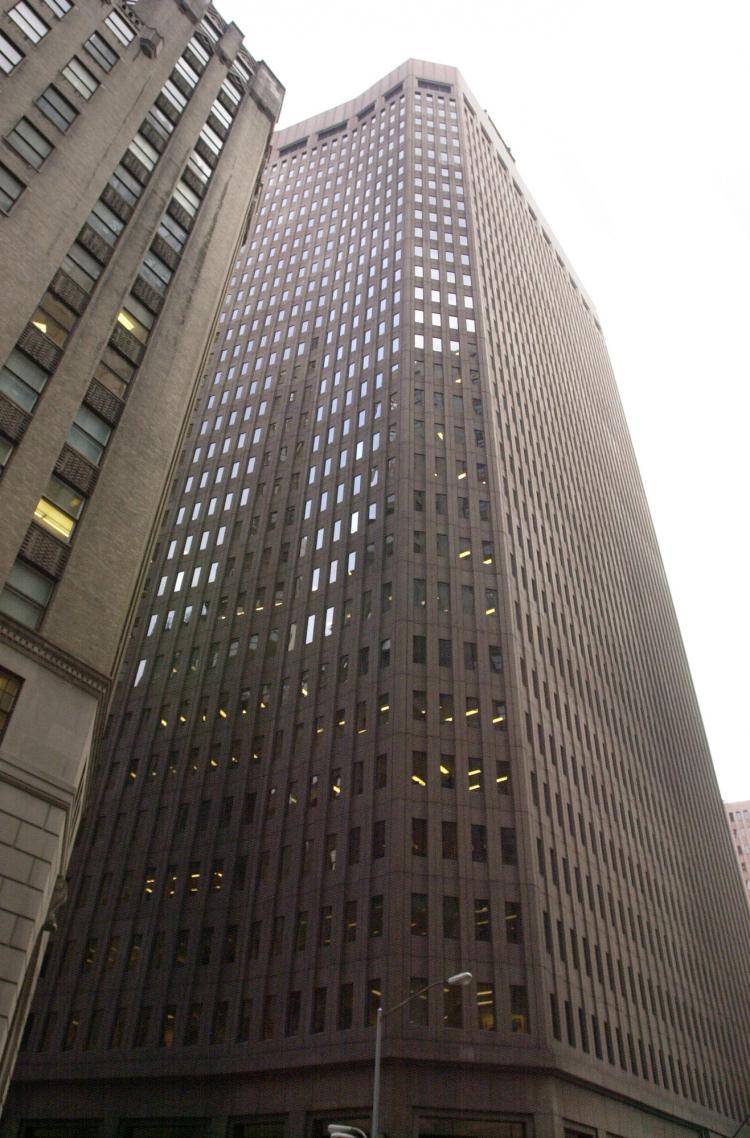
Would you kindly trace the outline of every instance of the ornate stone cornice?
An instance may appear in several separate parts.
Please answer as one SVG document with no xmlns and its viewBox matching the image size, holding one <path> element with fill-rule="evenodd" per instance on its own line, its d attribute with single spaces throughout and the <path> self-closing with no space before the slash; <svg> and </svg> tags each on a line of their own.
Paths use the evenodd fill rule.
<svg viewBox="0 0 750 1138">
<path fill-rule="evenodd" d="M 89 667 L 78 659 L 60 649 L 33 631 L 17 623 L 5 615 L 0 615 L 0 641 L 4 641 L 31 658 L 44 667 L 99 698 L 104 698 L 108 695 L 111 685 L 110 678 Z"/>
</svg>

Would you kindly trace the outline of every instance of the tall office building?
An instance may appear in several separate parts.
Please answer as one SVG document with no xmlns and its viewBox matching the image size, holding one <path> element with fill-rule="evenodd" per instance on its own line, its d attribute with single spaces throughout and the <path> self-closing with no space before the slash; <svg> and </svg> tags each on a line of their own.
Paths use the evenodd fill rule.
<svg viewBox="0 0 750 1138">
<path fill-rule="evenodd" d="M 382 1129 L 391 1136 L 480 1135 L 490 1138 L 674 1138 L 730 1134 L 750 1105 L 747 968 L 750 928 L 674 612 L 596 315 L 492 124 L 454 69 L 410 61 L 353 101 L 278 133 L 267 168 L 256 224 L 236 260 L 186 443 L 165 511 L 78 855 L 70 904 L 50 956 L 9 1104 L 6 1135 L 270 1138 L 323 1134 L 332 1120 L 369 1129 L 375 1010 L 415 997 L 384 1019 Z M 474 975 L 469 988 L 443 982 L 463 969 Z"/>
<path fill-rule="evenodd" d="M 242 34 L 202 0 L 114 5 L 91 0 L 20 0 L 0 12 L 0 134 L 0 241 L 4 277 L 0 303 L 0 999 L 0 1103 L 11 1070 L 44 945 L 65 891 L 65 874 L 88 781 L 88 761 L 120 659 L 125 621 L 194 389 L 195 373 L 240 236 L 280 104 L 281 88 L 265 66 L 255 62 L 242 45 Z"/>
<path fill-rule="evenodd" d="M 740 801 L 742 802 L 725 803 L 725 809 L 736 857 L 747 899 L 750 905 L 750 801 Z"/>
</svg>

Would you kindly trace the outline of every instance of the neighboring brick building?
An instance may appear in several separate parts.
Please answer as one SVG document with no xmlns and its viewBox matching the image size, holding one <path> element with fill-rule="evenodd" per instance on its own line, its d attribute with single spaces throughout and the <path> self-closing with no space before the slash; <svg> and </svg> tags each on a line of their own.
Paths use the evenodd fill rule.
<svg viewBox="0 0 750 1138">
<path fill-rule="evenodd" d="M 10 1072 L 48 928 L 65 893 L 65 873 L 87 783 L 88 761 L 119 661 L 133 595 L 194 389 L 195 377 L 280 105 L 282 90 L 264 64 L 255 62 L 242 46 L 242 33 L 202 0 L 142 0 L 123 7 L 94 0 L 6 0 L 0 12 L 0 240 L 3 270 L 0 294 L 0 900 L 0 1103 Z"/>
<path fill-rule="evenodd" d="M 75 867 L 71 898 L 46 967 L 8 1105 L 5 1135 L 90 1138 L 319 1138 L 333 1119 L 369 1130 L 375 1010 L 415 997 L 385 1020 L 381 1129 L 393 1138 L 703 1138 L 731 1134 L 750 1103 L 750 928 L 690 676 L 636 465 L 596 314 L 494 128 L 455 69 L 411 61 L 353 100 L 277 134 L 254 227 L 235 260 L 219 327 L 157 539 Z M 472 987 L 449 987 L 444 978 L 469 969 Z"/>
<path fill-rule="evenodd" d="M 724 804 L 733 844 L 748 902 L 750 904 L 750 801 L 728 803 Z"/>
</svg>

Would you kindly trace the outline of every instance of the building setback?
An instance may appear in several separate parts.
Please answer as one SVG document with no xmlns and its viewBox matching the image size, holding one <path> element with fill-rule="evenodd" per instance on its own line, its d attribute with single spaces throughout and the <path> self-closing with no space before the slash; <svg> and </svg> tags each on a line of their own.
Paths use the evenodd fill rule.
<svg viewBox="0 0 750 1138">
<path fill-rule="evenodd" d="M 162 520 L 75 864 L 70 901 L 48 958 L 7 1111 L 5 1135 L 318 1137 L 334 1119 L 368 1129 L 375 1011 L 416 997 L 384 1020 L 382 1130 L 390 1135 L 508 1138 L 674 1138 L 730 1134 L 750 1106 L 747 969 L 750 929 L 708 750 L 647 507 L 595 311 L 520 178 L 509 149 L 454 69 L 411 60 L 353 101 L 276 134 L 254 227 L 237 256 L 189 431 Z M 442 983 L 463 969 L 474 975 L 467 989 Z"/>
<path fill-rule="evenodd" d="M 750 903 L 750 800 L 724 804 L 737 860 L 749 905 Z"/>
<path fill-rule="evenodd" d="M 20 0 L 0 12 L 0 134 L 0 239 L 4 274 L 0 315 L 0 962 L 0 1103 L 4 1096 L 48 932 L 66 892 L 65 875 L 87 785 L 89 754 L 98 732 L 122 651 L 125 622 L 194 390 L 195 374 L 248 210 L 283 92 L 269 70 L 246 53 L 241 32 L 201 0 L 114 5 L 87 0 Z"/>
</svg>

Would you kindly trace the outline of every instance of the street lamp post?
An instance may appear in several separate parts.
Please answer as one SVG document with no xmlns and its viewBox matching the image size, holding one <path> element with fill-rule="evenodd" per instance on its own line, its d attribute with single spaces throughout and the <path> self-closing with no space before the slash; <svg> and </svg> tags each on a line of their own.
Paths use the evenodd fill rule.
<svg viewBox="0 0 750 1138">
<path fill-rule="evenodd" d="M 401 1008 L 414 999 L 440 984 L 461 987 L 468 985 L 473 978 L 471 973 L 464 971 L 429 984 L 410 995 L 395 1005 L 385 1010 L 380 1005 L 377 1010 L 373 1084 L 373 1094 L 370 1138 L 378 1138 L 379 1130 L 380 1098 L 380 1080 L 383 1021 L 384 1017 Z"/>
</svg>

